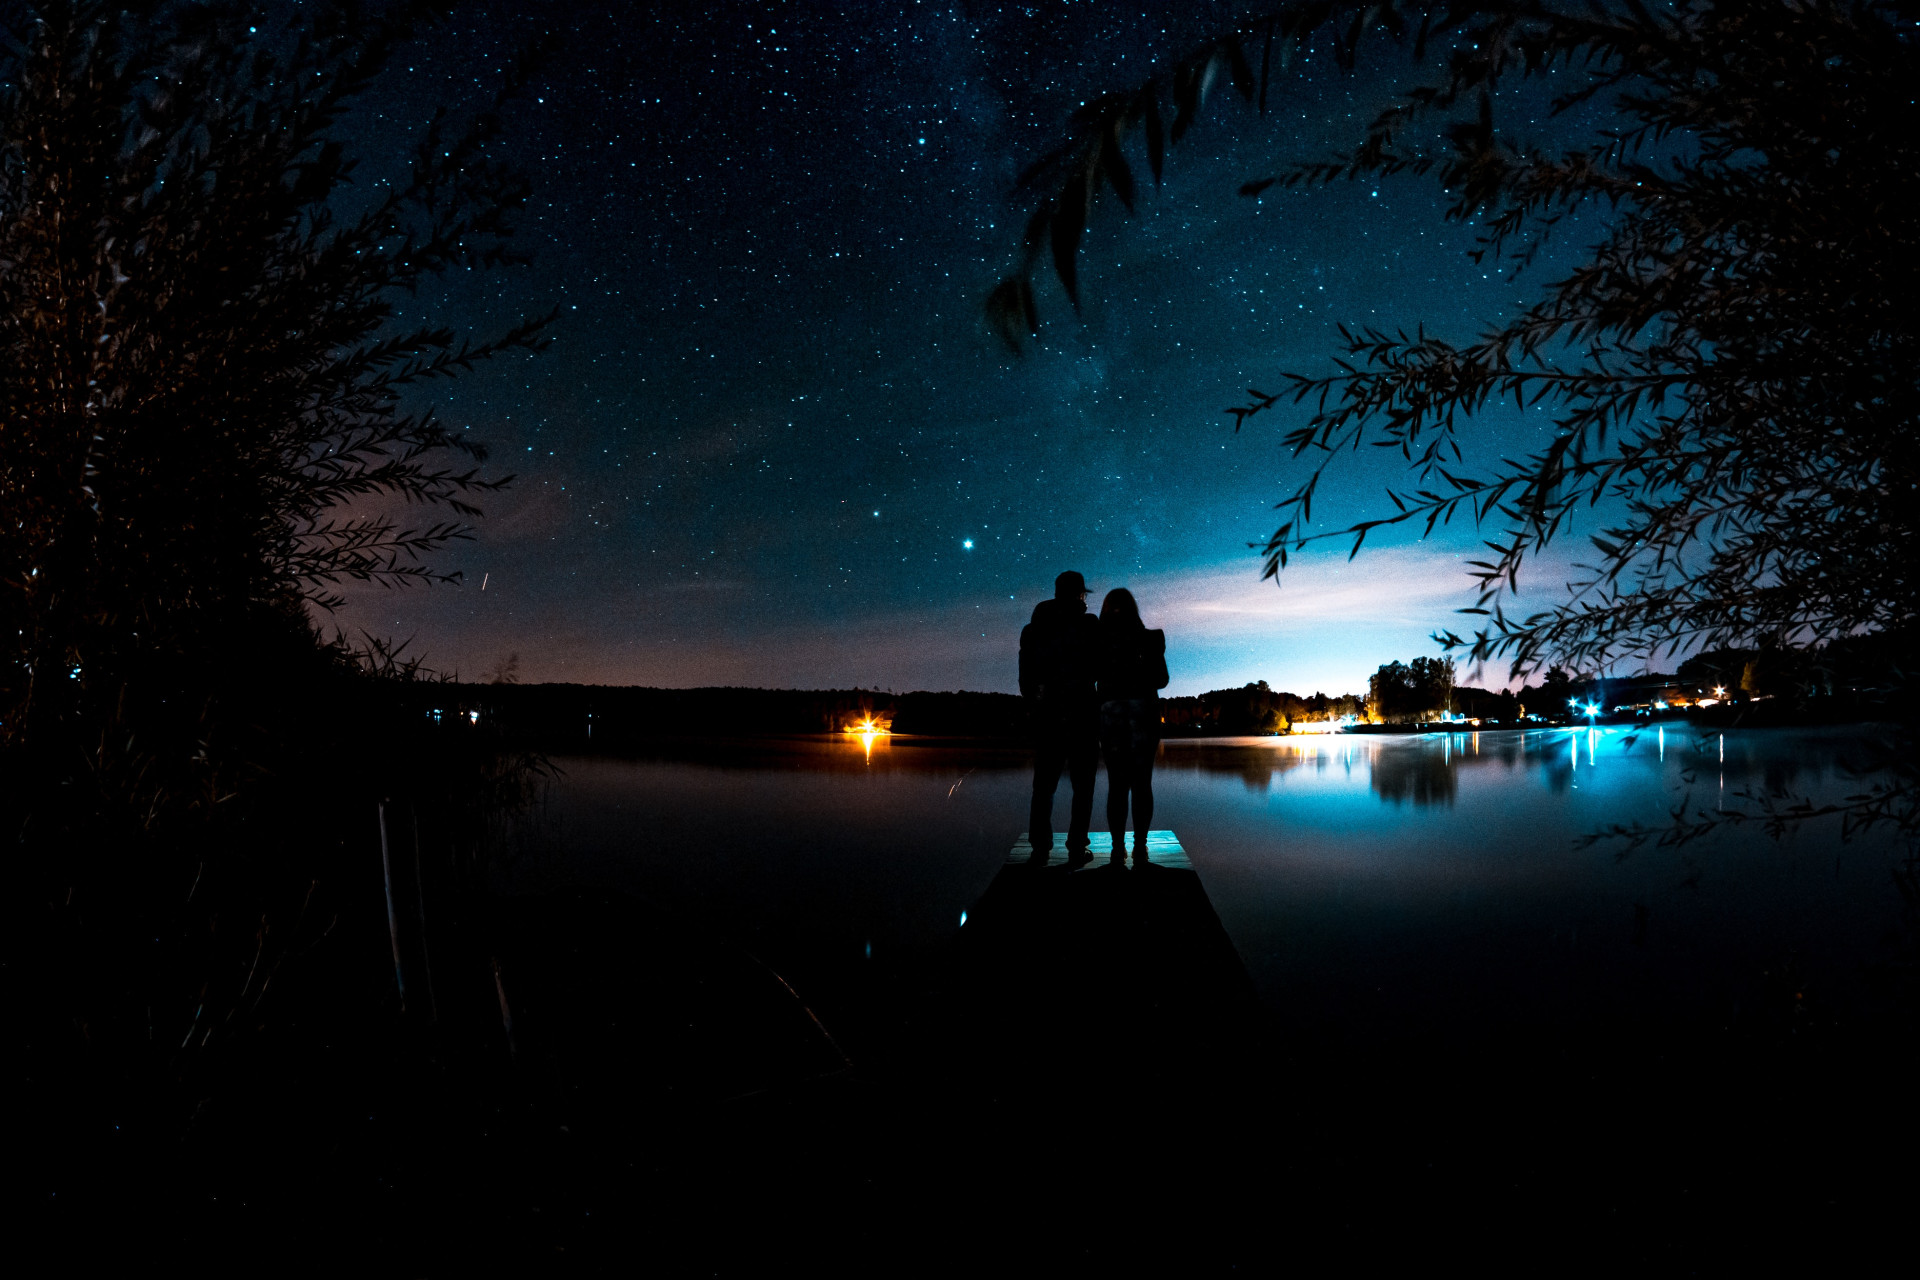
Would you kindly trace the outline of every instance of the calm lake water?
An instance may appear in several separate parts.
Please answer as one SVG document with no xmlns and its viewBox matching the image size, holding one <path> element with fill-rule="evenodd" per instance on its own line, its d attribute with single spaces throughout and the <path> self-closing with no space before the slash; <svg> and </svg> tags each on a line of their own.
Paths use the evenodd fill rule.
<svg viewBox="0 0 1920 1280">
<path fill-rule="evenodd" d="M 1904 848 L 1887 833 L 1842 842 L 1830 825 L 1772 840 L 1755 823 L 1673 848 L 1579 839 L 1614 823 L 1666 824 L 1673 809 L 1738 808 L 1742 792 L 1786 791 L 1820 801 L 1859 791 L 1876 742 L 1872 728 L 1714 732 L 1658 727 L 1166 742 L 1156 776 L 1156 826 L 1177 832 L 1262 996 L 1292 1025 L 1359 1040 L 1471 1028 L 1488 1020 L 1550 1023 L 1605 1014 L 1729 1023 L 1789 987 L 1832 1011 L 1872 1002 L 1876 966 L 1898 946 L 1902 903 L 1891 879 Z M 648 759 L 565 758 L 542 834 L 510 870 L 514 887 L 531 891 L 567 884 L 618 887 L 809 973 L 922 959 L 951 938 L 1024 829 L 1029 770 L 1022 752 L 922 747 L 881 739 L 868 753 L 858 741 L 707 744 Z"/>
</svg>

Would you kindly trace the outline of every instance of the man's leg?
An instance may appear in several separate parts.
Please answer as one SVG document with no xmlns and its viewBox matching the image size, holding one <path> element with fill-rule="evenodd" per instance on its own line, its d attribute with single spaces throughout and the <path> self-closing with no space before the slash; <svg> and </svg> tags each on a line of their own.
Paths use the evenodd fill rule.
<svg viewBox="0 0 1920 1280">
<path fill-rule="evenodd" d="M 1089 731 L 1075 736 L 1068 749 L 1067 762 L 1072 791 L 1070 819 L 1067 847 L 1071 854 L 1085 853 L 1089 845 L 1089 834 L 1099 758 L 1099 742 L 1096 732 Z"/>
<path fill-rule="evenodd" d="M 1051 824 L 1053 803 L 1062 770 L 1067 763 L 1066 743 L 1062 735 L 1044 726 L 1037 730 L 1035 738 L 1034 777 L 1029 822 L 1028 837 L 1035 865 L 1044 865 L 1052 849 L 1053 835 Z"/>
</svg>

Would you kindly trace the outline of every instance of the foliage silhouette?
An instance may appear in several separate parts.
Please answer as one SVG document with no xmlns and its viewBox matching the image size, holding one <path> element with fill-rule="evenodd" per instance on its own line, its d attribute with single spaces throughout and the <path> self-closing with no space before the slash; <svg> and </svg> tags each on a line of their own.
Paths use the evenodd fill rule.
<svg viewBox="0 0 1920 1280">
<path fill-rule="evenodd" d="M 372 15 L 349 3 L 300 8 L 277 30 L 241 5 L 59 1 L 13 15 L 0 97 L 0 488 L 0 738 L 10 751 L 76 737 L 95 744 L 88 769 L 153 808 L 170 782 L 125 754 L 163 746 L 147 713 L 221 677 L 237 648 L 314 648 L 305 606 L 333 607 L 343 579 L 399 584 L 450 579 L 423 557 L 463 536 L 476 499 L 508 482 L 479 472 L 485 450 L 426 411 L 402 408 L 403 392 L 509 350 L 540 347 L 542 318 L 477 341 L 436 326 L 395 327 L 395 300 L 450 270 L 509 264 L 513 213 L 525 200 L 526 180 L 494 156 L 499 100 L 461 126 L 440 111 L 420 136 L 408 174 L 390 185 L 355 191 L 356 164 L 337 135 L 346 112 L 438 5 L 415 3 Z M 448 514 L 404 523 L 390 513 L 401 506 Z"/>
<path fill-rule="evenodd" d="M 1367 711 L 1376 722 L 1394 723 L 1423 720 L 1451 710 L 1455 678 L 1454 661 L 1444 658 L 1417 657 L 1410 663 L 1392 662 L 1379 667 L 1369 679 Z"/>
</svg>

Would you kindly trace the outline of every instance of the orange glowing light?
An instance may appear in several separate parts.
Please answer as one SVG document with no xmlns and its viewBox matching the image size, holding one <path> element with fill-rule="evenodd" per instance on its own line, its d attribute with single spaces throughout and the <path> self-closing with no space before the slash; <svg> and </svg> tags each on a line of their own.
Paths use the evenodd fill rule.
<svg viewBox="0 0 1920 1280">
<path fill-rule="evenodd" d="M 872 715 L 867 715 L 861 720 L 848 726 L 843 732 L 850 737 L 860 739 L 869 760 L 876 740 L 891 736 L 890 721 L 876 720 Z"/>
</svg>

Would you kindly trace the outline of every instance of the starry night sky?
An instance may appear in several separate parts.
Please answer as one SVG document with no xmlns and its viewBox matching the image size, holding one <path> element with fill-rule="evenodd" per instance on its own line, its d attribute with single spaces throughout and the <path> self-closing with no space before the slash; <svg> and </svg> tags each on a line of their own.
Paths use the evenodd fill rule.
<svg viewBox="0 0 1920 1280">
<path fill-rule="evenodd" d="M 441 557 L 465 584 L 421 590 L 358 589 L 330 624 L 410 641 L 431 665 L 479 679 L 516 654 L 522 681 L 1012 690 L 1018 629 L 1060 569 L 1079 568 L 1098 593 L 1129 585 L 1150 625 L 1167 627 L 1174 694 L 1263 680 L 1301 693 L 1359 691 L 1379 663 L 1438 651 L 1428 635 L 1468 599 L 1472 530 L 1387 540 L 1349 566 L 1341 549 L 1306 557 L 1276 590 L 1247 544 L 1264 540 L 1299 474 L 1276 440 L 1299 415 L 1267 415 L 1236 437 L 1224 409 L 1283 369 L 1325 371 L 1341 320 L 1474 336 L 1539 281 L 1510 282 L 1467 259 L 1472 230 L 1442 221 L 1443 195 L 1420 181 L 1238 197 L 1239 183 L 1352 139 L 1410 67 L 1353 77 L 1320 56 L 1274 86 L 1267 121 L 1223 91 L 1170 159 L 1167 184 L 1130 220 L 1109 196 L 1096 211 L 1082 254 L 1083 313 L 1046 282 L 1039 346 L 1012 357 L 982 321 L 982 298 L 1009 266 L 1029 207 L 1012 197 L 1017 171 L 1055 141 L 1072 106 L 1104 88 L 1123 88 L 1233 15 L 1232 6 L 1036 4 L 718 4 L 691 15 L 670 7 L 472 6 L 401 60 L 351 129 L 371 174 L 396 157 L 436 102 L 476 103 L 527 40 L 550 33 L 558 51 L 509 120 L 509 147 L 536 187 L 519 239 L 532 265 L 458 280 L 406 302 L 404 319 L 439 318 L 482 331 L 559 306 L 549 352 L 499 360 L 431 394 L 445 420 L 484 439 L 516 485 L 489 501 L 476 538 Z M 1332 522 L 1371 512 L 1398 459 L 1356 457 L 1315 515 Z M 1534 426 L 1511 415 L 1488 424 L 1488 453 L 1524 446 Z"/>
</svg>

